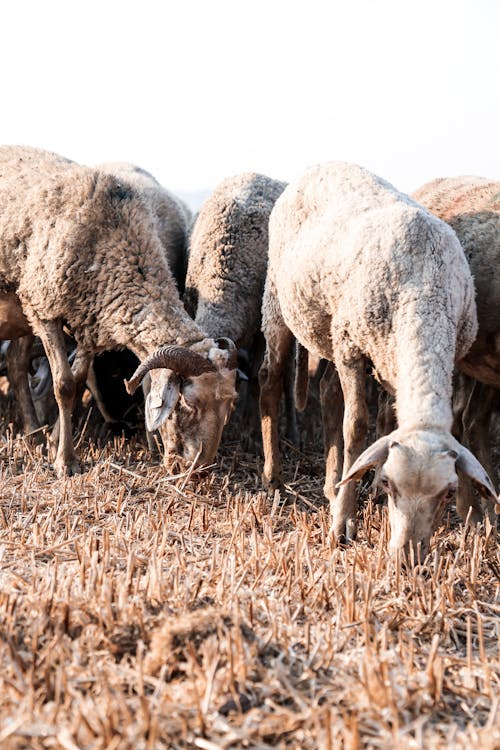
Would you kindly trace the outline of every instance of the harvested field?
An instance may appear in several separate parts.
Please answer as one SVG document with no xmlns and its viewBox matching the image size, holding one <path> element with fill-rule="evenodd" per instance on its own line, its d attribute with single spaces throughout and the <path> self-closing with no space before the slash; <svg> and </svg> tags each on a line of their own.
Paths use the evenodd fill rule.
<svg viewBox="0 0 500 750">
<path fill-rule="evenodd" d="M 5 422 L 0 432 L 0 743 L 2 750 L 59 748 L 70 750 L 269 748 L 483 748 L 500 748 L 500 555 L 491 527 L 483 536 L 464 529 L 451 511 L 438 531 L 428 567 L 410 571 L 396 569 L 387 554 L 386 509 L 369 497 L 363 508 L 358 542 L 345 550 L 334 548 L 328 536 L 328 512 L 321 493 L 323 470 L 319 431 L 309 443 L 312 453 L 288 450 L 287 491 L 270 499 L 260 490 L 261 457 L 253 450 L 244 451 L 233 435 L 227 435 L 214 472 L 205 476 L 167 475 L 158 458 L 152 460 L 141 437 L 104 443 L 90 439 L 93 431 L 89 421 L 81 445 L 88 472 L 72 479 L 56 480 L 41 448 L 15 436 Z"/>
</svg>

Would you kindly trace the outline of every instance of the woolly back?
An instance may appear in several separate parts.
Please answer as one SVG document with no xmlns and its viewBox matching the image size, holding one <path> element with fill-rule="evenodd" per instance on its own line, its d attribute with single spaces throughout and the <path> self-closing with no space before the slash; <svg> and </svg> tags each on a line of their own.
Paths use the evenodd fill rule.
<svg viewBox="0 0 500 750">
<path fill-rule="evenodd" d="M 138 191 L 113 176 L 76 164 L 54 154 L 24 147 L 5 147 L 0 150 L 0 204 L 5 207 L 0 216 L 0 286 L 10 285 L 15 288 L 27 314 L 49 319 L 62 318 L 95 346 L 126 345 L 135 334 L 142 318 L 152 321 L 156 316 L 159 342 L 176 340 L 178 334 L 171 331 L 169 321 L 176 316 L 180 336 L 186 323 L 186 340 L 192 337 L 192 325 L 183 309 L 158 236 L 157 227 L 149 206 Z"/>
<path fill-rule="evenodd" d="M 500 182 L 478 177 L 466 176 L 460 177 L 438 179 L 428 183 L 415 192 L 413 197 L 440 218 L 448 223 L 456 233 L 468 259 L 474 279 L 476 290 L 476 297 L 479 327 L 485 333 L 498 331 L 500 326 L 500 278 L 497 271 L 500 263 Z"/>
<path fill-rule="evenodd" d="M 268 258 L 268 228 L 269 216 L 276 200 L 285 188 L 285 184 L 257 173 L 245 173 L 224 180 L 202 206 L 191 233 L 185 297 L 186 308 L 208 335 L 230 337 L 240 345 L 248 343 L 260 326 L 260 311 Z"/>
</svg>

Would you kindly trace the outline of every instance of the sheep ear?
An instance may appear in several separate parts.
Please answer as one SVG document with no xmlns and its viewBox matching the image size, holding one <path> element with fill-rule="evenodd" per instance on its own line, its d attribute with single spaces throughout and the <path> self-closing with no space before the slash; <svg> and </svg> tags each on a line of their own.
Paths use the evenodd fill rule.
<svg viewBox="0 0 500 750">
<path fill-rule="evenodd" d="M 150 432 L 157 430 L 161 425 L 172 413 L 179 399 L 181 381 L 177 375 L 171 374 L 166 382 L 155 383 L 151 385 L 151 389 L 147 397 L 145 407 L 146 428 Z"/>
<path fill-rule="evenodd" d="M 387 458 L 390 446 L 397 445 L 390 435 L 380 438 L 362 453 L 354 463 L 347 474 L 336 486 L 338 488 L 351 481 L 361 478 L 367 470 L 384 462 Z"/>
<path fill-rule="evenodd" d="M 493 484 L 486 471 L 476 457 L 466 448 L 459 444 L 458 456 L 456 462 L 457 469 L 472 480 L 480 494 L 485 497 L 490 497 L 497 503 L 497 498 Z"/>
</svg>

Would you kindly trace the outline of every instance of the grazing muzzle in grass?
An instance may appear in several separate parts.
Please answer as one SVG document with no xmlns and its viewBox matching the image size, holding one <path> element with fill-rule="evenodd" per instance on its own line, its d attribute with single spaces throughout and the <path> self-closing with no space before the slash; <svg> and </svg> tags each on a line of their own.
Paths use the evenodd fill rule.
<svg viewBox="0 0 500 750">
<path fill-rule="evenodd" d="M 396 430 L 388 436 L 379 439 L 357 459 L 346 476 L 339 485 L 358 479 L 370 468 L 380 467 L 379 480 L 388 495 L 388 508 L 391 531 L 390 547 L 393 552 L 399 550 L 409 558 L 422 562 L 429 549 L 430 538 L 446 507 L 455 497 L 458 484 L 458 472 L 465 474 L 473 481 L 481 494 L 495 501 L 496 495 L 492 483 L 485 470 L 474 456 L 448 433 L 428 431 L 408 431 Z"/>
<path fill-rule="evenodd" d="M 224 426 L 230 418 L 236 397 L 235 387 L 237 362 L 235 344 L 228 339 L 217 339 L 205 357 L 185 347 L 163 347 L 145 360 L 128 383 L 128 388 L 136 388 L 146 373 L 150 372 L 151 383 L 146 402 L 146 426 L 149 431 L 159 430 L 164 445 L 166 462 L 176 455 L 190 462 L 196 460 L 198 467 L 212 462 L 217 450 Z"/>
</svg>

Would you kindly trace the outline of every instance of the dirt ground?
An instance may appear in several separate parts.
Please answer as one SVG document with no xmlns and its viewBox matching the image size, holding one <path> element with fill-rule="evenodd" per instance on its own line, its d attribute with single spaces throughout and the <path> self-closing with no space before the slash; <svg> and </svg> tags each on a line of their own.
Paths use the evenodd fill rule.
<svg viewBox="0 0 500 750">
<path fill-rule="evenodd" d="M 387 554 L 387 509 L 371 497 L 365 484 L 358 541 L 345 550 L 334 547 L 328 533 L 328 509 L 322 497 L 323 465 L 319 424 L 312 425 L 302 450 L 287 447 L 285 490 L 270 498 L 260 489 L 261 452 L 238 425 L 226 434 L 215 468 L 204 476 L 172 475 L 148 452 L 143 436 L 105 442 L 89 418 L 79 448 L 87 471 L 79 477 L 56 480 L 43 448 L 15 435 L 8 407 L 0 431 L 0 749 L 11 750 L 53 748 L 65 750 L 291 748 L 333 750 L 339 748 L 500 748 L 500 559 L 498 543 L 490 526 L 481 534 L 465 529 L 451 508 L 436 534 L 428 565 L 408 571 L 396 567 Z"/>
</svg>

